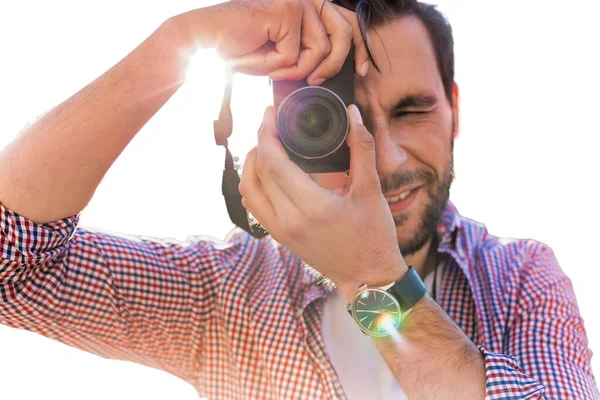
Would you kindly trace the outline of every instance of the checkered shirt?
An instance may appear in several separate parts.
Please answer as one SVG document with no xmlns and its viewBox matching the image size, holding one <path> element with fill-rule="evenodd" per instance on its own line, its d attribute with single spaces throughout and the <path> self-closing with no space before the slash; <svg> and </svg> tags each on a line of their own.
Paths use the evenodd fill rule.
<svg viewBox="0 0 600 400">
<path fill-rule="evenodd" d="M 170 372 L 193 385 L 201 396 L 211 399 L 345 399 L 344 392 L 326 352 L 321 328 L 322 306 L 333 289 L 319 283 L 300 260 L 270 237 L 258 240 L 237 229 L 224 241 L 197 236 L 182 242 L 95 232 L 78 227 L 78 216 L 44 224 L 35 223 L 0 205 L 0 324 L 28 330 L 105 357 L 133 361 Z M 590 365 L 592 355 L 571 283 L 546 245 L 530 240 L 502 240 L 489 234 L 483 225 L 462 217 L 449 201 L 438 226 L 440 259 L 444 266 L 438 303 L 481 351 L 485 358 L 487 399 L 598 399 L 598 391 Z"/>
</svg>

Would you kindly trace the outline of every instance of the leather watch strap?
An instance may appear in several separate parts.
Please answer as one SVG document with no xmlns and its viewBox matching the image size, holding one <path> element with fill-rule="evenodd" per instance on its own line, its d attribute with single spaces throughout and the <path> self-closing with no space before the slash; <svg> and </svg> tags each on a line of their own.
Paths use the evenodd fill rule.
<svg viewBox="0 0 600 400">
<path fill-rule="evenodd" d="M 403 311 L 409 310 L 427 293 L 427 289 L 424 283 L 413 267 L 409 265 L 409 271 L 388 290 L 399 302 Z"/>
</svg>

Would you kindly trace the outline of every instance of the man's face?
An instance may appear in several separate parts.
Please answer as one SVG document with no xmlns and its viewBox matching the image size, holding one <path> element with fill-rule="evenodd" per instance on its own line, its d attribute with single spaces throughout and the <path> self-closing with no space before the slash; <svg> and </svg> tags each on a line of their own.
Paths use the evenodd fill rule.
<svg viewBox="0 0 600 400">
<path fill-rule="evenodd" d="M 386 197 L 395 221 L 399 246 L 405 257 L 421 249 L 435 231 L 440 214 L 449 195 L 453 157 L 453 142 L 458 128 L 458 91 L 455 85 L 453 107 L 446 97 L 432 44 L 425 26 L 417 17 L 404 17 L 370 32 L 374 58 L 381 70 L 379 74 L 372 65 L 366 78 L 360 80 L 356 86 L 356 100 L 364 109 L 364 123 L 375 139 L 377 168 L 383 192 Z M 346 178 L 343 174 L 316 174 L 312 177 L 325 187 L 332 189 L 343 187 Z"/>
</svg>

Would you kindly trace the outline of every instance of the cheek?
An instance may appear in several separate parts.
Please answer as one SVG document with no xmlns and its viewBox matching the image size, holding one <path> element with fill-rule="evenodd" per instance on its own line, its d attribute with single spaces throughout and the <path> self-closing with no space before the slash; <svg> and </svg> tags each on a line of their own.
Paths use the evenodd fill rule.
<svg viewBox="0 0 600 400">
<path fill-rule="evenodd" d="M 451 153 L 452 131 L 451 126 L 447 127 L 445 123 L 443 124 L 438 121 L 421 121 L 423 122 L 409 126 L 398 126 L 393 128 L 396 134 L 397 143 L 404 148 L 405 151 L 419 162 L 427 165 L 437 170 L 446 166 Z"/>
<path fill-rule="evenodd" d="M 318 183 L 323 187 L 329 190 L 334 190 L 338 189 L 343 188 L 346 182 L 346 178 L 345 173 L 325 173 L 321 174 L 311 174 L 311 178 Z"/>
</svg>

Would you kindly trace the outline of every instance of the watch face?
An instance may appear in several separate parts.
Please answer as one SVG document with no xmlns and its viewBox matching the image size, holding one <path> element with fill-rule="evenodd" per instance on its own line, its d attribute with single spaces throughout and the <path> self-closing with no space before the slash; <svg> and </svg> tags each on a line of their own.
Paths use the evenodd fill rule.
<svg viewBox="0 0 600 400">
<path fill-rule="evenodd" d="M 401 309 L 399 303 L 391 294 L 386 291 L 378 289 L 367 289 L 357 295 L 352 305 L 353 312 L 353 316 L 361 329 L 366 333 L 372 336 L 381 337 L 390 335 L 391 331 L 396 330 L 400 324 L 401 318 Z"/>
</svg>

